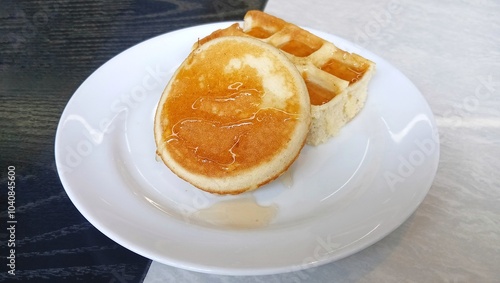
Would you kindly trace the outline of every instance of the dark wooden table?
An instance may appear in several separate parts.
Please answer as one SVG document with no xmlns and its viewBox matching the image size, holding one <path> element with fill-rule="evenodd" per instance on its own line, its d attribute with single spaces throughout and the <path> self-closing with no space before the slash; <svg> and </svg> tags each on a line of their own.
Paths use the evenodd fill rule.
<svg viewBox="0 0 500 283">
<path fill-rule="evenodd" d="M 1 222 L 0 239 L 1 253 L 0 282 L 141 282 L 151 261 L 129 251 L 109 239 L 96 229 L 81 215 L 68 198 L 60 182 L 54 161 L 54 139 L 59 118 L 66 104 L 79 85 L 97 68 L 111 58 L 131 46 L 154 36 L 185 27 L 211 22 L 230 20 L 240 20 L 248 9 L 264 9 L 266 0 L 130 0 L 110 1 L 88 0 L 84 1 L 72 0 L 26 1 L 0 0 L 0 180 Z"/>
</svg>

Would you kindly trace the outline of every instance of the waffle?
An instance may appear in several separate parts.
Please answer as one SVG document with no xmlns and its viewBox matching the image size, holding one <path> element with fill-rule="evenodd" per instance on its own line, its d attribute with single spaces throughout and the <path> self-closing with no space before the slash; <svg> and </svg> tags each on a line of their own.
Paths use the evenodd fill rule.
<svg viewBox="0 0 500 283">
<path fill-rule="evenodd" d="M 270 44 L 284 52 L 297 68 L 305 82 L 309 93 L 311 104 L 311 126 L 306 143 L 312 145 L 317 145 L 325 142 L 331 137 L 337 134 L 343 126 L 355 117 L 364 106 L 367 95 L 367 86 L 375 70 L 375 64 L 362 56 L 344 51 L 333 44 L 295 25 L 263 12 L 254 10 L 247 12 L 244 18 L 243 27 L 236 23 L 225 29 L 218 30 L 206 37 L 197 41 L 195 47 L 216 38 L 226 36 L 250 36 Z"/>
</svg>

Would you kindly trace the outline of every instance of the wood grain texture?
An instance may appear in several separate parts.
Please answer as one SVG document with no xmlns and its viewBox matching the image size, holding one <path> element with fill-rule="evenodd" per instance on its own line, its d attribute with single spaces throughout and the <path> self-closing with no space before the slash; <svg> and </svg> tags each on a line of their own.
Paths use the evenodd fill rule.
<svg viewBox="0 0 500 283">
<path fill-rule="evenodd" d="M 211 22 L 241 19 L 248 9 L 264 9 L 265 1 L 257 0 L 220 0 L 214 1 L 192 0 L 122 0 L 118 1 L 78 0 L 23 1 L 3 0 L 0 4 L 0 208 L 0 222 L 6 222 L 7 166 L 16 166 L 16 207 L 19 226 L 16 232 L 18 265 L 15 277 L 9 276 L 4 265 L 0 270 L 0 282 L 74 282 L 78 279 L 84 282 L 141 282 L 150 261 L 125 249 L 104 236 L 84 219 L 67 197 L 57 175 L 54 157 L 54 140 L 58 122 L 66 104 L 80 84 L 97 68 L 120 52 L 146 39 L 181 28 Z M 0 245 L 3 249 L 6 245 L 7 234 L 0 230 Z M 6 256 L 2 249 L 1 257 Z"/>
<path fill-rule="evenodd" d="M 12 2 L 10 8 L 3 11 L 1 17 L 3 24 L 0 28 L 3 55 L 0 64 L 0 68 L 12 70 L 47 69 L 75 73 L 96 68 L 113 56 L 127 48 L 144 40 L 166 32 L 189 26 L 210 22 L 241 19 L 247 9 L 263 9 L 263 2 L 254 0 L 246 1 L 223 0 L 211 1 L 187 0 L 149 1 L 88 1 L 55 0 L 51 1 L 30 1 Z"/>
</svg>

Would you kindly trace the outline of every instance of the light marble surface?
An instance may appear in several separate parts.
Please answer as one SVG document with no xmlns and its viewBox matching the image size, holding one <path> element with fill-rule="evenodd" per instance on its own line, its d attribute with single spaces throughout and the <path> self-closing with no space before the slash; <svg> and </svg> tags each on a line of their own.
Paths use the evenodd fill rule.
<svg viewBox="0 0 500 283">
<path fill-rule="evenodd" d="M 410 78 L 426 98 L 436 118 L 441 138 L 441 154 L 439 168 L 433 185 L 424 201 L 413 215 L 400 227 L 380 241 L 358 253 L 338 261 L 301 272 L 261 276 L 236 277 L 203 274 L 166 266 L 153 261 L 144 282 L 157 282 L 500 282 L 500 151 L 500 3 L 494 0 L 430 1 L 387 0 L 383 1 L 269 0 L 266 11 L 292 22 L 334 34 L 356 43 L 386 59 Z"/>
</svg>

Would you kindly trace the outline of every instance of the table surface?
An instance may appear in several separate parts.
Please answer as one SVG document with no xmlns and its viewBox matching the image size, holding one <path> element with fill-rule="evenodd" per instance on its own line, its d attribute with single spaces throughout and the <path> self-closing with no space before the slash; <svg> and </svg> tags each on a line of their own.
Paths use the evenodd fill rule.
<svg viewBox="0 0 500 283">
<path fill-rule="evenodd" d="M 265 11 L 295 23 L 340 36 L 363 47 L 384 58 L 404 73 L 419 89 L 434 113 L 440 134 L 440 160 L 437 175 L 427 196 L 412 216 L 397 229 L 375 244 L 349 257 L 302 272 L 246 277 L 211 275 L 189 271 L 152 262 L 121 247 L 103 235 L 83 218 L 69 200 L 60 183 L 54 164 L 54 137 L 59 117 L 73 92 L 96 68 L 123 50 L 150 37 L 183 27 L 208 22 L 241 18 L 247 9 L 265 7 L 261 1 L 220 1 L 203 5 L 194 0 L 170 1 L 113 1 L 53 1 L 5 1 L 0 12 L 0 121 L 2 128 L 0 138 L 0 161 L 2 206 L 0 213 L 2 225 L 7 222 L 7 166 L 16 166 L 16 215 L 17 271 L 15 276 L 9 275 L 4 263 L 0 275 L 0 281 L 9 280 L 45 282 L 72 282 L 77 279 L 92 282 L 472 282 L 500 282 L 500 176 L 500 95 L 500 3 L 494 0 L 474 1 L 407 1 L 403 0 L 371 1 L 330 1 L 268 0 Z M 6 258 L 7 234 L 4 229 L 1 233 L 2 258 Z"/>
<path fill-rule="evenodd" d="M 215 1 L 189 0 L 166 1 L 156 0 L 79 1 L 75 0 L 19 1 L 2 0 L 0 6 L 0 211 L 1 224 L 0 239 L 1 254 L 0 281 L 35 282 L 73 282 L 78 279 L 82 282 L 142 282 L 151 261 L 130 251 L 110 240 L 90 224 L 78 211 L 68 198 L 61 184 L 55 167 L 54 142 L 57 125 L 65 106 L 75 91 L 84 80 L 101 65 L 126 49 L 149 38 L 185 27 L 212 22 L 241 19 L 248 9 L 263 9 L 265 0 L 238 1 L 220 0 Z M 15 167 L 15 219 L 16 223 L 8 223 L 8 175 L 10 165 Z M 10 269 L 6 264 L 11 248 L 15 248 L 16 263 L 14 276 L 8 273 Z M 15 247 L 8 246 L 11 235 L 5 225 L 15 225 Z"/>
</svg>

